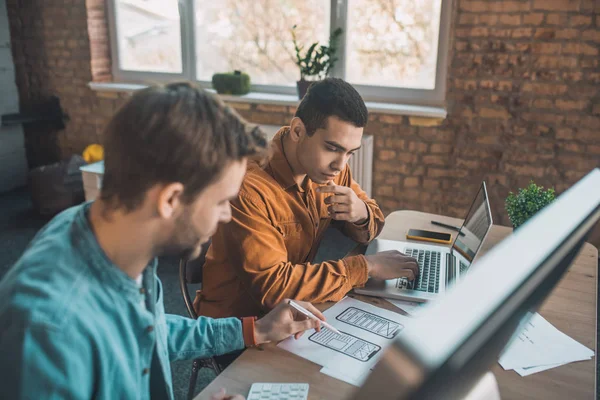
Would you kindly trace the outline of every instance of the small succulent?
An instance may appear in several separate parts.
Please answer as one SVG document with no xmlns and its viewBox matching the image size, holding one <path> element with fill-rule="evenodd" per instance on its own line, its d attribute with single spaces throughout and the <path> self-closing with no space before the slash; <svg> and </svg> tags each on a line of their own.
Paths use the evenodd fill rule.
<svg viewBox="0 0 600 400">
<path fill-rule="evenodd" d="M 506 209 L 510 220 L 515 229 L 524 223 L 535 214 L 550 203 L 555 199 L 555 192 L 553 188 L 550 188 L 546 190 L 541 186 L 536 185 L 532 180 L 530 183 L 525 189 L 519 189 L 518 194 L 510 192 L 505 202 Z"/>
</svg>

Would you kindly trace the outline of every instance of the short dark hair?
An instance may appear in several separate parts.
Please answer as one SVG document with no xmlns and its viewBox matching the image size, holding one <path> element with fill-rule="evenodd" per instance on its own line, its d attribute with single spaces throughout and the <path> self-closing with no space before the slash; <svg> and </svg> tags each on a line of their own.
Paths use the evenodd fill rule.
<svg viewBox="0 0 600 400">
<path fill-rule="evenodd" d="M 341 79 L 337 78 L 327 78 L 311 85 L 298 107 L 295 116 L 301 119 L 305 126 L 309 136 L 311 136 L 320 128 L 324 128 L 328 117 L 335 116 L 343 121 L 351 123 L 357 127 L 362 127 L 366 126 L 368 119 L 368 113 L 367 108 L 362 98 L 353 86 Z"/>
<path fill-rule="evenodd" d="M 266 147 L 266 139 L 257 128 L 252 129 L 238 114 L 215 96 L 208 93 L 191 83 L 184 82 L 151 87 L 138 91 L 118 110 L 109 123 L 104 133 L 103 141 L 105 153 L 105 170 L 100 198 L 115 207 L 123 207 L 129 211 L 135 209 L 143 200 L 146 193 L 154 184 L 180 182 L 185 186 L 183 201 L 190 202 L 202 190 L 215 181 L 229 163 L 262 153 Z"/>
</svg>

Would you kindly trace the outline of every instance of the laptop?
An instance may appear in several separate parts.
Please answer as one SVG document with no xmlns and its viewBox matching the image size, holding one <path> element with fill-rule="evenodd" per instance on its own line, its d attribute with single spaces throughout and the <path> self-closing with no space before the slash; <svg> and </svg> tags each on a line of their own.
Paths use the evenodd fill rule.
<svg viewBox="0 0 600 400">
<path fill-rule="evenodd" d="M 411 242 L 407 242 L 376 239 L 369 244 L 365 256 L 388 250 L 397 250 L 417 259 L 420 272 L 418 278 L 411 282 L 404 278 L 400 278 L 388 280 L 379 280 L 369 279 L 364 287 L 353 289 L 357 294 L 405 300 L 416 302 L 423 302 L 436 299 L 468 273 L 471 264 L 490 230 L 493 222 L 485 182 L 482 182 L 477 194 L 451 247 Z"/>
</svg>

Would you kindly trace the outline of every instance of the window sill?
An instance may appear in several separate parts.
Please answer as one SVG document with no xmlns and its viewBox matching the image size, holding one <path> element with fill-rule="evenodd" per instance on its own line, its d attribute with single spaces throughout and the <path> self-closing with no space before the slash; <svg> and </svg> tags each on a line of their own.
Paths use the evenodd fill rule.
<svg viewBox="0 0 600 400">
<path fill-rule="evenodd" d="M 389 114 L 442 119 L 446 118 L 447 114 L 446 110 L 442 107 L 423 106 L 391 103 L 371 102 L 366 102 L 367 107 L 370 112 Z M 242 96 L 226 95 L 220 95 L 221 99 L 227 102 L 246 103 L 264 104 L 288 106 L 297 106 L 299 101 L 296 95 L 271 94 L 267 93 L 252 92 Z M 139 84 L 116 83 L 108 82 L 91 82 L 87 85 L 94 91 L 103 92 L 132 92 L 147 87 L 147 85 Z M 215 93 L 211 88 L 206 90 Z"/>
</svg>

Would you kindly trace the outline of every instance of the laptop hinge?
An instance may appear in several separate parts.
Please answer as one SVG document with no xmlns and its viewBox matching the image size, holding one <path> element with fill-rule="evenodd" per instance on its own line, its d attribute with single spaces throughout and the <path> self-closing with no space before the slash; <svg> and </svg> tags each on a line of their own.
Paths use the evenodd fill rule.
<svg viewBox="0 0 600 400">
<path fill-rule="evenodd" d="M 446 288 L 447 288 L 454 282 L 456 275 L 456 258 L 451 253 L 447 253 L 446 256 Z"/>
</svg>

